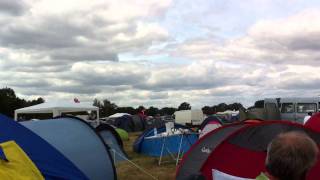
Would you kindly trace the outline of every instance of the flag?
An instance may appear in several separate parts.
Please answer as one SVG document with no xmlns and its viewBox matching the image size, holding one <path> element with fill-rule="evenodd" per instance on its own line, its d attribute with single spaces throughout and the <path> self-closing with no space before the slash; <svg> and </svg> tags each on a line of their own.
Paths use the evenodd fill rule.
<svg viewBox="0 0 320 180">
<path fill-rule="evenodd" d="M 78 98 L 74 98 L 74 102 L 76 103 L 80 103 L 80 102 Z"/>
</svg>

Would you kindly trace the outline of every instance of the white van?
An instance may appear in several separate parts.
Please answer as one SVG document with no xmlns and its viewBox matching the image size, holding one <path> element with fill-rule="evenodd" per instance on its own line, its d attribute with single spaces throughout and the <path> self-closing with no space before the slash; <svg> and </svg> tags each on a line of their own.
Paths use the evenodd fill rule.
<svg viewBox="0 0 320 180">
<path fill-rule="evenodd" d="M 280 111 L 282 120 L 288 120 L 297 122 L 302 123 L 304 118 L 308 113 L 309 112 L 316 113 L 314 112 L 319 112 L 320 104 L 320 97 L 312 97 L 308 98 L 269 98 L 264 100 L 264 107 L 278 107 Z"/>
<path fill-rule="evenodd" d="M 175 118 L 175 122 L 180 124 L 187 125 L 187 124 L 192 125 L 199 125 L 203 122 L 204 118 L 204 116 L 202 110 L 183 110 L 179 111 L 176 111 L 174 114 Z"/>
</svg>

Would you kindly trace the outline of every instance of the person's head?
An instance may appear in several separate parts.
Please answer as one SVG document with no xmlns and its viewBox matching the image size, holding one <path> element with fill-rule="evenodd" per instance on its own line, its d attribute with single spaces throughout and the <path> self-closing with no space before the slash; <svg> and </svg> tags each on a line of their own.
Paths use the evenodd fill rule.
<svg viewBox="0 0 320 180">
<path fill-rule="evenodd" d="M 308 112 L 308 115 L 311 116 L 312 116 L 312 112 Z"/>
<path fill-rule="evenodd" d="M 318 148 L 315 142 L 306 134 L 302 132 L 296 131 L 293 131 L 285 133 L 280 134 L 272 140 L 268 147 L 267 154 L 266 163 L 266 167 L 269 174 L 276 179 L 281 180 L 304 180 L 309 169 L 314 165 L 317 160 Z"/>
</svg>

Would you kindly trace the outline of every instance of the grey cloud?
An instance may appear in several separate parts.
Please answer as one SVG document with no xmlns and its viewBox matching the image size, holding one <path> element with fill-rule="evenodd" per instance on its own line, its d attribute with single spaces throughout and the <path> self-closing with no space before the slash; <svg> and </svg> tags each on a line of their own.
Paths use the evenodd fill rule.
<svg viewBox="0 0 320 180">
<path fill-rule="evenodd" d="M 22 0 L 1 0 L 0 3 L 0 14 L 2 13 L 16 16 L 21 15 L 25 12 L 28 8 L 27 4 Z"/>
<path fill-rule="evenodd" d="M 94 86 L 102 86 L 106 85 L 110 86 L 129 85 L 133 85 L 146 80 L 147 78 L 146 76 L 139 74 L 104 74 L 106 75 L 100 74 L 100 75 L 93 73 L 95 72 L 90 72 L 90 70 L 89 68 L 87 73 L 81 73 L 76 75 L 73 79 L 78 81 L 85 85 Z"/>
<path fill-rule="evenodd" d="M 100 48 L 94 49 L 87 47 L 89 48 L 65 48 L 65 49 L 53 52 L 51 56 L 53 59 L 57 59 L 58 62 L 60 60 L 58 59 L 78 61 L 85 60 L 99 60 L 114 61 L 118 61 L 118 55 L 115 53 L 109 52 L 108 50 L 104 50 Z"/>
<path fill-rule="evenodd" d="M 152 100 L 165 99 L 167 99 L 169 97 L 167 92 L 160 92 L 156 93 L 158 92 L 154 92 L 148 97 Z"/>
<path fill-rule="evenodd" d="M 121 52 L 136 51 L 147 48 L 155 42 L 166 40 L 166 36 L 153 31 L 153 29 L 141 36 L 139 31 L 141 31 L 138 26 L 136 20 L 125 22 L 109 22 L 101 20 L 97 22 L 97 18 L 92 18 L 93 11 L 90 16 L 85 12 L 72 12 L 61 15 L 35 16 L 30 16 L 26 15 L 25 17 L 13 19 L 10 23 L 3 24 L 0 28 L 0 45 L 14 49 L 25 50 L 26 52 L 33 51 L 50 56 L 52 60 L 61 60 L 73 62 L 84 60 L 93 60 L 118 61 L 117 54 Z M 123 35 L 125 39 L 113 39 L 119 35 Z"/>
<path fill-rule="evenodd" d="M 96 94 L 102 91 L 102 89 L 95 87 L 83 85 L 69 85 L 65 86 L 53 86 L 48 88 L 48 91 L 59 92 L 67 93 L 78 94 L 84 94 L 91 95 Z"/>
<path fill-rule="evenodd" d="M 16 80 L 12 80 L 7 84 L 10 86 L 24 88 L 44 88 L 51 85 L 50 84 L 50 83 L 46 81 L 37 80 L 31 79 L 32 80 L 26 79 L 14 79 Z"/>
<path fill-rule="evenodd" d="M 290 40 L 289 38 L 288 42 L 288 47 L 293 50 L 302 50 L 319 51 L 320 49 L 320 32 L 313 32 L 315 33 L 311 33 L 300 35 L 302 36 L 295 37 Z"/>
<path fill-rule="evenodd" d="M 285 89 L 300 90 L 307 90 L 305 91 L 312 90 L 320 90 L 320 86 L 319 81 L 320 83 L 320 78 L 315 78 L 311 79 L 302 79 L 304 80 L 296 79 L 292 79 L 286 82 L 281 83 L 281 85 L 279 85 L 279 88 Z"/>
</svg>

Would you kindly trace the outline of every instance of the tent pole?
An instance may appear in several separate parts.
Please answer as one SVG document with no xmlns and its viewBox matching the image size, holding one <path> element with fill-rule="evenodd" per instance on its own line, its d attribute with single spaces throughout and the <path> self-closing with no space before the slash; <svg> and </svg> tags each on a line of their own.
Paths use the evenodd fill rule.
<svg viewBox="0 0 320 180">
<path fill-rule="evenodd" d="M 15 110 L 14 119 L 16 121 L 18 121 L 17 113 L 18 114 Z"/>
<path fill-rule="evenodd" d="M 163 153 L 165 142 L 165 138 L 162 137 L 162 145 L 160 157 L 158 164 L 160 167 L 161 164 Z"/>
<path fill-rule="evenodd" d="M 114 157 L 113 161 L 114 159 L 114 164 L 116 164 L 116 158 L 115 160 L 116 156 L 116 153 L 114 149 L 112 149 L 113 153 L 113 159 Z"/>
<path fill-rule="evenodd" d="M 176 161 L 176 167 L 178 164 L 180 159 L 180 155 L 182 147 L 182 145 L 184 134 L 181 134 L 180 142 L 179 147 L 178 155 Z"/>
<path fill-rule="evenodd" d="M 101 125 L 100 124 L 99 110 L 98 108 L 97 113 L 97 126 Z"/>
</svg>

